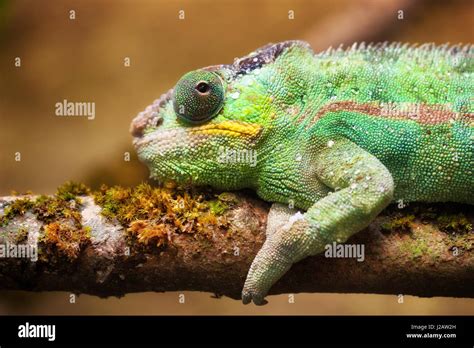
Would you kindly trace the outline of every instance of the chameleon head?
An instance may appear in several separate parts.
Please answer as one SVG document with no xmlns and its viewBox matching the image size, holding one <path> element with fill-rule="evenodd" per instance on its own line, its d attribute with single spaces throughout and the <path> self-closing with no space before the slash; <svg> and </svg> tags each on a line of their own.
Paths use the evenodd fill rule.
<svg viewBox="0 0 474 348">
<path fill-rule="evenodd" d="M 272 63 L 289 48 L 296 47 L 307 51 L 307 44 L 299 42 L 284 42 L 273 45 L 268 45 L 229 65 L 213 66 L 189 72 L 182 77 L 173 88 L 149 106 L 134 119 L 130 129 L 139 158 L 149 167 L 151 176 L 161 181 L 172 180 L 181 183 L 190 183 L 200 185 L 209 185 L 226 189 L 251 187 L 259 169 L 260 151 L 263 157 L 269 153 L 264 144 L 271 144 L 266 138 L 271 136 L 267 130 L 272 129 L 271 135 L 275 133 L 275 112 L 288 97 L 282 90 L 275 90 L 283 84 L 271 82 L 277 68 Z"/>
<path fill-rule="evenodd" d="M 192 71 L 184 75 L 174 87 L 139 114 L 132 122 L 130 130 L 134 138 L 134 144 L 140 160 L 148 165 L 151 177 L 164 181 L 171 180 L 184 184 L 212 185 L 218 187 L 244 187 L 252 173 L 257 170 L 256 155 L 255 150 L 261 134 L 262 125 L 247 118 L 249 111 L 236 103 L 235 93 L 228 84 L 231 73 L 225 65 Z"/>
</svg>

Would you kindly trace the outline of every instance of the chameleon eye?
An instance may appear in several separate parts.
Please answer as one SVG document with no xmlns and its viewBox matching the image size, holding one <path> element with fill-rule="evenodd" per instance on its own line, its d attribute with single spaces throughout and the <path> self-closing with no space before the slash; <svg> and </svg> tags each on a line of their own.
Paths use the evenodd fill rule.
<svg viewBox="0 0 474 348">
<path fill-rule="evenodd" d="M 204 94 L 208 93 L 210 91 L 210 87 L 208 83 L 204 81 L 202 81 L 198 83 L 195 88 L 199 93 Z"/>
<path fill-rule="evenodd" d="M 216 74 L 212 72 L 197 70 L 185 74 L 178 82 L 175 87 L 173 94 L 173 104 L 175 112 L 181 119 L 194 124 L 204 122 L 215 116 L 222 109 L 224 98 L 224 88 L 222 79 Z"/>
</svg>

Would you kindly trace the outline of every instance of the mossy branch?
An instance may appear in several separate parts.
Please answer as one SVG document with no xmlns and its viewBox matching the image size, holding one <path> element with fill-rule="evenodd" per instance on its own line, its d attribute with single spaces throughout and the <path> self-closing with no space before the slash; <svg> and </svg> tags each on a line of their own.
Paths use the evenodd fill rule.
<svg viewBox="0 0 474 348">
<path fill-rule="evenodd" d="M 209 292 L 238 299 L 251 262 L 264 241 L 266 220 L 269 205 L 246 193 L 225 193 L 177 191 L 170 188 L 153 188 L 146 184 L 133 188 L 105 187 L 94 193 L 82 185 L 67 183 L 54 196 L 12 196 L 0 198 L 0 256 L 10 256 L 0 258 L 0 289 L 40 291 L 66 291 L 103 296 L 119 296 L 130 292 L 191 290 Z M 410 205 L 401 209 L 395 205 L 388 208 L 366 229 L 350 239 L 347 243 L 364 245 L 364 262 L 359 262 L 354 258 L 327 258 L 323 255 L 308 258 L 295 265 L 271 290 L 271 294 L 307 292 L 372 293 L 426 296 L 474 297 L 474 235 L 472 229 L 474 215 L 468 206 L 446 204 L 442 205 Z M 36 261 L 13 254 L 15 250 L 34 257 L 34 249 L 38 252 Z"/>
</svg>

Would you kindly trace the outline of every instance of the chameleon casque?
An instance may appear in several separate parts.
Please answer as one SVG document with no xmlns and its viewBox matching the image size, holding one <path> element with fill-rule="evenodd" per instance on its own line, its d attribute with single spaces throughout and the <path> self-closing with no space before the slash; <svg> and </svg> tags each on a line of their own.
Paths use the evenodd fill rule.
<svg viewBox="0 0 474 348">
<path fill-rule="evenodd" d="M 181 184 L 208 185 L 222 190 L 253 189 L 262 199 L 274 203 L 268 217 L 266 241 L 251 265 L 242 293 L 243 303 L 265 304 L 265 296 L 273 284 L 296 262 L 308 256 L 321 253 L 326 245 L 334 242 L 343 243 L 352 235 L 363 229 L 392 201 L 455 202 L 474 204 L 474 46 L 380 44 L 359 44 L 347 49 L 332 49 L 315 54 L 306 42 L 289 41 L 265 46 L 229 65 L 210 66 L 185 74 L 174 87 L 139 114 L 132 122 L 131 129 L 139 159 L 149 166 L 151 176 L 162 181 L 171 180 Z M 256 166 L 243 161 L 221 161 L 222 149 L 237 151 L 254 151 L 257 157 Z M 283 217 L 287 223 L 275 226 L 276 217 Z"/>
</svg>

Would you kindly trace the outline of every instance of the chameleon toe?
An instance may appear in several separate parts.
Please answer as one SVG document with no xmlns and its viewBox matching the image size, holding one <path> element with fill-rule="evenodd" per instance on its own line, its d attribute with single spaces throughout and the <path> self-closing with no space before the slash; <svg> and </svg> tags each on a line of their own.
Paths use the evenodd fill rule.
<svg viewBox="0 0 474 348">
<path fill-rule="evenodd" d="M 261 294 L 246 290 L 243 290 L 242 295 L 242 301 L 244 305 L 246 305 L 252 302 L 257 306 L 264 305 L 268 303 L 269 302 L 265 300 L 265 296 Z"/>
<path fill-rule="evenodd" d="M 245 305 L 249 304 L 252 300 L 252 297 L 250 293 L 248 292 L 243 291 L 242 294 L 242 303 Z"/>
</svg>

